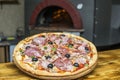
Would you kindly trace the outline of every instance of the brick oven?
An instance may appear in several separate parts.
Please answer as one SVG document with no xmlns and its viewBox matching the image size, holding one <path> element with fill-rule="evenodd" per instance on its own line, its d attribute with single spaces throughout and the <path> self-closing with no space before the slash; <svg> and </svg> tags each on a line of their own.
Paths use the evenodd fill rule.
<svg viewBox="0 0 120 80">
<path fill-rule="evenodd" d="M 72 3 L 66 0 L 59 0 L 61 1 L 53 0 L 43 0 L 42 2 L 37 5 L 32 13 L 31 18 L 30 16 L 30 21 L 29 25 L 31 25 L 31 27 L 38 26 L 49 26 L 51 25 L 52 27 L 52 24 L 56 24 L 56 27 L 58 23 L 58 26 L 62 24 L 67 26 L 68 23 L 68 26 L 73 27 L 77 29 L 81 29 L 82 27 L 82 22 L 81 17 L 79 13 L 75 7 L 71 4 Z"/>
<path fill-rule="evenodd" d="M 30 33 L 33 34 L 37 32 L 38 30 L 38 33 L 41 32 L 55 31 L 66 32 L 66 31 L 71 32 L 79 32 L 79 33 L 83 31 L 82 26 L 82 22 L 81 17 L 79 13 L 75 7 L 71 4 L 72 3 L 66 0 L 62 0 L 58 1 L 54 0 L 44 0 L 38 4 L 33 11 L 31 17 L 30 15 L 30 20 L 29 25 L 30 29 L 32 29 Z"/>
<path fill-rule="evenodd" d="M 118 36 L 120 33 L 120 32 L 117 28 L 117 30 L 114 29 L 114 20 L 113 20 L 115 16 L 114 14 L 115 14 L 117 10 L 115 9 L 120 8 L 119 6 L 115 7 L 116 5 L 116 3 L 120 2 L 119 0 L 114 1 L 112 0 L 72 0 L 25 0 L 25 33 L 27 36 L 38 33 L 43 32 L 49 32 L 53 31 L 58 32 L 63 32 L 80 33 L 80 36 L 82 36 L 91 41 L 97 46 L 103 46 L 115 44 L 120 42 L 120 38 L 118 38 Z M 116 37 L 113 35 L 117 35 Z M 114 36 L 114 40 L 113 38 Z M 113 33 L 114 32 L 116 33 Z M 116 40 L 118 41 L 115 41 Z"/>
</svg>

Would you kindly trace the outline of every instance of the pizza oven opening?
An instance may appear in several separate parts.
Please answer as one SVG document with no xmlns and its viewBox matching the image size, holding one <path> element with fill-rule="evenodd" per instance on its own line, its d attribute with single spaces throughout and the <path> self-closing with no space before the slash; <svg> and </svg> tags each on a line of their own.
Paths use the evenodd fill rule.
<svg viewBox="0 0 120 80">
<path fill-rule="evenodd" d="M 55 28 L 74 28 L 73 25 L 73 24 L 72 20 L 70 16 L 66 10 L 60 7 L 56 6 L 49 6 L 51 7 L 47 7 L 40 12 L 36 20 L 36 25 L 35 23 L 36 27 L 40 27 Z"/>
<path fill-rule="evenodd" d="M 53 31 L 63 31 L 61 32 L 70 31 L 68 32 L 73 31 L 71 32 L 75 31 L 74 32 L 76 31 L 79 32 L 83 31 L 82 24 L 82 20 L 80 14 L 80 13 L 72 3 L 68 1 L 64 0 L 58 0 L 60 1 L 52 0 L 43 0 L 37 4 L 32 12 L 31 16 L 30 17 L 29 28 L 30 26 L 30 34 L 31 32 L 36 33 L 44 32 Z"/>
</svg>

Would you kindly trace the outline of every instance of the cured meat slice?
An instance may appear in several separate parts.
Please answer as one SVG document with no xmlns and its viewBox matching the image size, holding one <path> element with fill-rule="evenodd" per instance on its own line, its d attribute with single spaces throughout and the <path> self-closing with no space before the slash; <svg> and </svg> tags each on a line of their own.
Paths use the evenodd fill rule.
<svg viewBox="0 0 120 80">
<path fill-rule="evenodd" d="M 69 37 L 67 36 L 61 36 L 62 39 L 61 44 L 65 45 L 66 44 L 68 43 Z"/>
<path fill-rule="evenodd" d="M 57 45 L 61 45 L 59 44 L 63 41 L 59 38 L 55 40 L 55 42 Z"/>
<path fill-rule="evenodd" d="M 59 58 L 55 60 L 54 65 L 59 68 L 64 66 L 64 64 L 61 58 Z"/>
<path fill-rule="evenodd" d="M 50 35 L 49 36 L 50 41 L 53 41 L 57 39 L 57 36 L 54 34 Z"/>
<path fill-rule="evenodd" d="M 24 54 L 30 57 L 35 57 L 33 56 L 38 57 L 44 56 L 42 55 L 45 54 L 41 51 L 39 50 L 41 49 L 35 48 L 28 48 L 30 49 L 26 49 L 24 53 L 26 53 Z"/>
<path fill-rule="evenodd" d="M 59 58 L 55 60 L 54 65 L 61 70 L 67 71 L 71 71 L 73 69 L 72 62 L 68 59 L 63 58 Z"/>
<path fill-rule="evenodd" d="M 50 65 L 50 62 L 45 60 L 39 60 L 39 62 L 38 66 L 40 66 L 44 69 L 48 69 L 48 67 L 47 67 L 49 63 Z"/>
<path fill-rule="evenodd" d="M 37 37 L 33 39 L 33 44 L 40 45 L 44 45 L 46 41 L 46 38 L 44 37 Z"/>
<path fill-rule="evenodd" d="M 65 47 L 59 46 L 57 50 L 60 54 L 61 52 L 62 57 L 63 56 L 68 53 L 69 53 L 69 49 Z"/>
</svg>

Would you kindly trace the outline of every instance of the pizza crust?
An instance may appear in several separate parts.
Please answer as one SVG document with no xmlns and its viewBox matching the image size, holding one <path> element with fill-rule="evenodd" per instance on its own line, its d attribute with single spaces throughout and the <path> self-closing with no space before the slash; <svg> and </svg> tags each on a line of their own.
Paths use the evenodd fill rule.
<svg viewBox="0 0 120 80">
<path fill-rule="evenodd" d="M 90 60 L 90 65 L 87 67 L 85 67 L 74 72 L 70 72 L 58 73 L 51 73 L 44 70 L 36 70 L 30 67 L 30 66 L 19 61 L 19 56 L 17 52 L 19 48 L 19 47 L 23 46 L 26 42 L 30 42 L 33 38 L 38 37 L 40 35 L 45 35 L 48 33 L 40 33 L 42 34 L 37 34 L 33 36 L 27 38 L 19 42 L 15 48 L 13 54 L 13 59 L 16 66 L 21 70 L 26 73 L 38 78 L 47 79 L 51 79 L 49 78 L 53 79 L 57 79 L 61 78 L 59 79 L 63 78 L 65 79 L 69 77 L 70 79 L 72 78 L 76 78 L 82 76 L 82 75 L 87 73 L 94 69 L 95 65 L 96 67 L 98 57 L 97 52 L 95 45 L 91 42 L 81 37 L 73 35 L 68 33 L 63 33 L 71 37 L 75 37 L 80 39 L 88 43 L 90 46 L 94 54 L 94 55 L 91 61 Z M 53 33 L 55 32 L 51 33 L 52 34 L 64 34 L 62 33 Z"/>
</svg>

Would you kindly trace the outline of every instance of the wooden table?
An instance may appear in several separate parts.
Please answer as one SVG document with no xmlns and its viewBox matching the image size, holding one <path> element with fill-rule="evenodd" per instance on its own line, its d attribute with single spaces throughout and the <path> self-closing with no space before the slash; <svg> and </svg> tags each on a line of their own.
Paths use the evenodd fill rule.
<svg viewBox="0 0 120 80">
<path fill-rule="evenodd" d="M 90 73 L 78 79 L 75 80 L 120 80 L 120 49 L 115 49 L 117 50 L 110 50 L 106 51 L 98 52 L 99 56 L 98 63 L 95 69 Z M 39 80 L 26 74 L 21 71 L 12 63 L 1 63 L 0 66 L 0 80 Z"/>
</svg>

